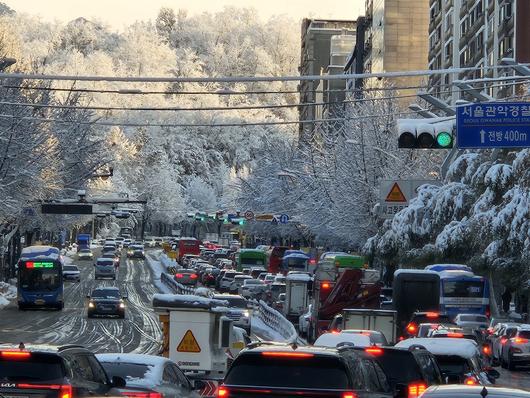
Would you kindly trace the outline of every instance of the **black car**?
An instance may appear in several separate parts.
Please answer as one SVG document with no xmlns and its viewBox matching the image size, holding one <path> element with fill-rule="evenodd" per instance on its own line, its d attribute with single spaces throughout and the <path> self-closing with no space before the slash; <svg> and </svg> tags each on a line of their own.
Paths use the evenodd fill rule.
<svg viewBox="0 0 530 398">
<path fill-rule="evenodd" d="M 144 259 L 145 257 L 144 246 L 139 244 L 133 244 L 128 247 L 127 256 L 130 258 L 137 258 Z"/>
<path fill-rule="evenodd" d="M 336 348 L 313 347 L 278 344 L 252 344 L 240 353 L 234 361 L 218 391 L 218 397 L 237 398 L 275 396 L 286 398 L 292 397 L 363 398 L 384 398 L 393 396 L 384 372 L 372 356 L 361 351 L 357 351 L 346 345 Z"/>
<path fill-rule="evenodd" d="M 413 346 L 409 349 L 386 347 L 374 347 L 364 348 L 355 348 L 358 350 L 362 350 L 374 357 L 384 371 L 388 378 L 391 390 L 397 392 L 397 396 L 405 398 L 412 398 L 419 395 L 430 386 L 444 384 L 442 373 L 433 354 L 419 346 Z"/>
<path fill-rule="evenodd" d="M 93 317 L 95 315 L 116 315 L 120 318 L 124 318 L 126 305 L 125 304 L 126 296 L 121 296 L 118 288 L 114 287 L 103 287 L 101 288 L 97 288 L 92 291 L 92 294 L 87 296 L 88 302 L 87 314 L 89 318 Z"/>
<path fill-rule="evenodd" d="M 407 337 L 417 337 L 418 328 L 420 324 L 429 323 L 434 323 L 450 325 L 455 326 L 451 318 L 447 314 L 438 312 L 414 312 L 408 324 L 407 324 L 403 335 Z"/>
<path fill-rule="evenodd" d="M 24 346 L 21 342 L 20 346 L 6 345 L 0 345 L 0 397 L 65 398 L 117 396 L 121 395 L 117 389 L 125 386 L 125 380 L 120 377 L 113 377 L 111 382 L 103 368 L 92 352 L 82 347 L 69 345 L 61 347 L 40 345 L 36 346 Z"/>
</svg>

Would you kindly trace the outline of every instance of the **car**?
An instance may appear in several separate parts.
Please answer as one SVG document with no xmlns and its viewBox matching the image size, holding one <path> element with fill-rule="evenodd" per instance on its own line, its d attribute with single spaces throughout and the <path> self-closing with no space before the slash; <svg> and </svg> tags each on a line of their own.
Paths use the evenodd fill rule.
<svg viewBox="0 0 530 398">
<path fill-rule="evenodd" d="M 65 280 L 69 280 L 77 282 L 80 282 L 80 272 L 79 268 L 75 265 L 67 265 L 63 266 L 63 279 Z"/>
<path fill-rule="evenodd" d="M 155 237 L 153 238 L 156 243 L 157 248 L 158 247 L 161 247 L 163 242 L 163 239 L 160 237 Z"/>
<path fill-rule="evenodd" d="M 128 247 L 127 254 L 128 258 L 137 258 L 144 259 L 145 255 L 144 246 L 140 244 L 133 244 Z"/>
<path fill-rule="evenodd" d="M 504 344 L 502 345 L 500 361 L 503 368 L 507 368 L 510 370 L 514 370 L 519 365 L 526 365 L 530 364 L 530 325 L 523 324 L 509 330 L 508 334 L 506 334 Z"/>
<path fill-rule="evenodd" d="M 337 348 L 303 346 L 263 343 L 250 346 L 238 354 L 218 390 L 218 396 L 234 398 L 275 396 L 285 398 L 297 397 L 362 398 L 378 398 L 393 397 L 386 375 L 372 356 L 348 346 Z"/>
<path fill-rule="evenodd" d="M 449 383 L 464 384 L 475 384 L 488 385 L 493 382 L 500 376 L 498 372 L 492 368 L 484 367 L 481 354 L 477 345 L 474 341 L 461 338 L 413 338 L 398 342 L 395 347 L 405 348 L 409 349 L 414 346 L 423 348 L 429 351 L 435 356 L 442 373 Z"/>
<path fill-rule="evenodd" d="M 120 393 L 125 396 L 132 398 L 182 398 L 195 396 L 193 390 L 204 388 L 204 383 L 197 380 L 193 385 L 176 363 L 166 358 L 152 355 L 123 353 L 107 353 L 95 355 L 110 377 L 116 376 L 125 379 L 126 383 L 125 387 L 119 389 Z"/>
<path fill-rule="evenodd" d="M 278 298 L 273 304 L 273 308 L 280 312 L 283 312 L 285 302 L 286 298 L 286 293 L 283 293 L 279 294 Z"/>
<path fill-rule="evenodd" d="M 95 279 L 106 278 L 110 278 L 114 280 L 116 279 L 116 269 L 115 262 L 114 258 L 98 258 L 94 264 L 95 274 Z"/>
<path fill-rule="evenodd" d="M 446 327 L 442 325 L 438 328 L 430 331 L 427 337 L 438 338 L 462 338 L 471 340 L 479 344 L 482 342 L 478 339 L 481 338 L 476 334 L 474 330 L 464 329 L 456 327 Z"/>
<path fill-rule="evenodd" d="M 121 260 L 120 256 L 117 252 L 113 251 L 107 251 L 102 253 L 100 258 L 103 258 L 112 259 L 114 262 L 115 267 L 119 267 L 120 261 Z"/>
<path fill-rule="evenodd" d="M 487 329 L 489 326 L 489 320 L 487 316 L 479 314 L 459 314 L 454 318 L 454 323 L 458 326 L 465 328 L 480 329 Z"/>
<path fill-rule="evenodd" d="M 405 327 L 404 336 L 407 337 L 416 337 L 418 330 L 418 326 L 423 323 L 436 323 L 453 324 L 451 318 L 446 314 L 438 312 L 431 312 L 433 311 L 426 312 L 422 312 L 418 311 L 414 312 L 409 322 Z"/>
<path fill-rule="evenodd" d="M 219 289 L 217 289 L 221 292 L 229 291 L 232 283 L 236 275 L 240 275 L 242 274 L 236 271 L 228 271 L 223 274 L 222 278 L 219 283 Z"/>
<path fill-rule="evenodd" d="M 275 301 L 279 299 L 280 294 L 285 293 L 286 293 L 286 284 L 280 283 L 273 283 L 269 285 L 268 296 L 269 294 L 269 301 Z"/>
<path fill-rule="evenodd" d="M 198 276 L 196 272 L 191 270 L 181 269 L 180 268 L 174 276 L 174 280 L 183 285 L 190 285 L 194 286 L 197 285 L 198 280 Z"/>
<path fill-rule="evenodd" d="M 247 279 L 252 279 L 252 277 L 248 275 L 240 274 L 235 276 L 229 288 L 229 292 L 235 294 L 239 294 L 239 290 Z"/>
<path fill-rule="evenodd" d="M 350 343 L 357 347 L 368 347 L 372 345 L 369 336 L 360 334 L 337 332 L 329 332 L 321 335 L 317 338 L 313 344 L 314 346 L 333 347 L 337 347 L 345 343 Z"/>
<path fill-rule="evenodd" d="M 303 337 L 307 335 L 308 330 L 310 321 L 312 316 L 312 304 L 309 304 L 307 311 L 304 314 L 300 315 L 298 323 L 298 329 L 299 335 Z"/>
<path fill-rule="evenodd" d="M 216 279 L 217 277 L 221 272 L 222 271 L 216 268 L 210 268 L 203 276 L 203 284 L 208 287 L 215 286 Z"/>
<path fill-rule="evenodd" d="M 245 279 L 242 286 L 239 289 L 238 293 L 242 296 L 246 298 L 250 298 L 256 295 L 265 291 L 266 286 L 263 281 L 256 279 Z"/>
<path fill-rule="evenodd" d="M 276 275 L 274 279 L 273 283 L 277 283 L 284 284 L 286 283 L 286 277 L 283 275 Z"/>
<path fill-rule="evenodd" d="M 213 299 L 226 301 L 229 310 L 226 315 L 230 319 L 232 320 L 234 325 L 243 329 L 248 332 L 250 332 L 250 313 L 247 300 L 243 297 L 239 295 L 221 294 L 217 295 L 213 295 Z"/>
<path fill-rule="evenodd" d="M 181 265 L 185 268 L 186 268 L 190 267 L 191 263 L 191 259 L 197 258 L 201 257 L 199 255 L 187 254 L 185 254 L 182 258 L 182 263 Z"/>
<path fill-rule="evenodd" d="M 157 243 L 155 239 L 153 238 L 147 238 L 145 241 L 145 246 L 149 248 L 155 248 L 157 245 Z"/>
<path fill-rule="evenodd" d="M 507 335 L 511 334 L 512 331 L 515 331 L 520 324 L 518 323 L 508 322 L 510 323 L 500 323 L 495 325 L 494 329 L 492 333 L 488 338 L 491 346 L 491 350 L 493 359 L 500 362 L 502 355 L 502 349 L 504 345 L 507 340 Z"/>
<path fill-rule="evenodd" d="M 95 315 L 115 315 L 121 318 L 125 318 L 125 311 L 126 307 L 125 302 L 127 296 L 122 296 L 118 287 L 101 287 L 93 290 L 91 294 L 86 296 L 88 300 L 87 307 L 87 314 L 88 318 L 92 318 Z"/>
<path fill-rule="evenodd" d="M 388 342 L 385 336 L 382 332 L 375 330 L 353 329 L 346 329 L 341 331 L 342 333 L 359 334 L 363 335 L 368 337 L 371 345 L 384 346 L 389 346 Z"/>
<path fill-rule="evenodd" d="M 503 387 L 495 387 L 487 386 L 489 387 L 465 385 L 444 385 L 440 386 L 433 386 L 429 388 L 423 393 L 422 398 L 453 398 L 455 397 L 468 398 L 530 398 L 530 392 L 518 389 Z"/>
<path fill-rule="evenodd" d="M 429 386 L 434 385 L 444 384 L 442 372 L 438 365 L 435 356 L 421 346 L 413 346 L 413 349 L 398 348 L 392 347 L 372 347 L 364 348 L 356 347 L 354 349 L 363 350 L 375 358 L 387 376 L 390 384 L 391 389 L 397 393 L 396 395 L 408 398 L 416 397 Z"/>
<path fill-rule="evenodd" d="M 268 276 L 268 273 L 266 272 L 262 272 L 258 275 L 257 279 L 264 281 L 267 274 Z"/>
<path fill-rule="evenodd" d="M 77 253 L 77 256 L 78 260 L 92 260 L 93 258 L 93 254 L 90 248 L 84 248 L 83 249 L 79 249 L 81 250 Z"/>
<path fill-rule="evenodd" d="M 132 243 L 133 241 L 131 240 L 133 239 L 127 238 L 123 240 L 123 246 L 124 248 L 128 248 Z"/>
<path fill-rule="evenodd" d="M 437 323 L 422 323 L 417 326 L 417 331 L 415 337 L 429 337 L 433 330 L 436 330 L 442 326 L 441 324 Z"/>
<path fill-rule="evenodd" d="M 0 372 L 1 376 L 0 389 L 0 397 L 41 397 L 54 398 L 104 396 L 120 396 L 118 388 L 123 388 L 126 383 L 123 378 L 116 376 L 110 380 L 104 369 L 91 351 L 80 346 L 69 345 L 63 346 L 41 345 L 27 345 L 21 343 L 17 345 L 5 344 L 0 345 Z"/>
<path fill-rule="evenodd" d="M 263 279 L 265 284 L 271 284 L 273 283 L 276 276 L 275 274 L 270 274 L 270 273 L 266 275 L 264 279 Z"/>
</svg>

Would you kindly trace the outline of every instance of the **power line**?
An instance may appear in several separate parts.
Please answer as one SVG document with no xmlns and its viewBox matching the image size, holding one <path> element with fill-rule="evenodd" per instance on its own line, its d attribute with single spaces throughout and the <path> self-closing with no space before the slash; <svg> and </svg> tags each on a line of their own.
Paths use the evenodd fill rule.
<svg viewBox="0 0 530 398">
<path fill-rule="evenodd" d="M 48 80 L 61 81 L 120 82 L 163 83 L 232 83 L 255 82 L 277 82 L 326 80 L 327 81 L 357 79 L 382 78 L 415 77 L 436 75 L 439 74 L 453 74 L 479 70 L 512 69 L 507 65 L 494 65 L 488 66 L 455 68 L 451 68 L 435 70 L 424 70 L 391 72 L 363 73 L 328 75 L 286 76 L 252 76 L 228 77 L 135 77 L 72 75 L 58 75 L 36 74 L 14 73 L 0 73 L 0 79 L 5 78 L 32 80 Z M 518 64 L 521 66 L 529 66 L 530 64 Z"/>
</svg>

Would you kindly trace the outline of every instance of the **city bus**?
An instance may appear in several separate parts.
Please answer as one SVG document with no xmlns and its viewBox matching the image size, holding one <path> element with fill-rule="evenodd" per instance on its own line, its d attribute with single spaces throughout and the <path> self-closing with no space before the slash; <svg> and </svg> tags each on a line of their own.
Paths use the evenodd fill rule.
<svg viewBox="0 0 530 398">
<path fill-rule="evenodd" d="M 473 273 L 469 266 L 458 264 L 436 264 L 426 267 L 426 269 L 437 272 L 440 277 L 440 312 L 446 313 L 449 317 L 453 318 L 460 313 L 466 313 L 481 314 L 490 317 L 490 287 L 489 280 L 482 276 L 478 276 Z"/>
<path fill-rule="evenodd" d="M 17 285 L 18 307 L 21 310 L 32 308 L 53 308 L 60 310 L 64 308 L 63 295 L 63 261 L 59 249 L 49 246 L 30 246 L 22 250 L 20 259 L 17 264 Z"/>
<path fill-rule="evenodd" d="M 236 255 L 237 272 L 241 272 L 245 269 L 253 269 L 262 268 L 265 272 L 266 270 L 267 256 L 265 252 L 257 249 L 241 249 Z"/>
<path fill-rule="evenodd" d="M 183 237 L 179 239 L 178 244 L 178 260 L 180 264 L 182 260 L 186 254 L 195 255 L 200 255 L 200 241 L 194 238 Z"/>
</svg>

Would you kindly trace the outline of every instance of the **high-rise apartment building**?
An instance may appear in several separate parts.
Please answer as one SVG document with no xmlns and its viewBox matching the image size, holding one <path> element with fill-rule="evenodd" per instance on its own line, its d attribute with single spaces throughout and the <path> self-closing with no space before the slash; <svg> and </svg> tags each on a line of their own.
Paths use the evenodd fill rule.
<svg viewBox="0 0 530 398">
<path fill-rule="evenodd" d="M 474 79 L 489 77 L 499 77 L 512 71 L 501 69 L 487 69 L 488 66 L 498 65 L 501 58 L 512 58 L 521 63 L 530 63 L 530 1 L 526 0 L 430 0 L 429 51 L 429 68 L 433 70 L 452 68 L 478 68 L 457 75 L 443 74 L 433 75 L 430 79 L 431 93 L 453 102 L 466 96 L 451 85 L 455 79 Z M 496 82 L 479 87 L 494 97 L 504 97 L 513 93 L 516 88 L 512 85 L 503 85 Z"/>
</svg>

